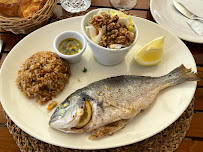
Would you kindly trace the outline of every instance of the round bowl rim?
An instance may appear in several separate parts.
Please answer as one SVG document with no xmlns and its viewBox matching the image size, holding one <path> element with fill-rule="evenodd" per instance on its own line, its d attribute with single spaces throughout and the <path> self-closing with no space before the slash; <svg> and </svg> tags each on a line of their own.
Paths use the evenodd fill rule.
<svg viewBox="0 0 203 152">
<path fill-rule="evenodd" d="M 65 59 L 71 59 L 78 56 L 83 54 L 86 49 L 87 43 L 83 35 L 78 32 L 74 31 L 65 31 L 63 32 L 62 32 L 56 36 L 53 42 L 53 47 L 56 54 Z M 83 47 L 81 51 L 73 55 L 66 55 L 61 53 L 56 46 L 56 42 L 59 37 L 65 34 L 71 34 L 69 33 L 76 35 L 78 35 L 82 39 L 84 43 L 83 43 L 79 40 L 76 38 L 76 39 L 82 43 Z"/>
</svg>

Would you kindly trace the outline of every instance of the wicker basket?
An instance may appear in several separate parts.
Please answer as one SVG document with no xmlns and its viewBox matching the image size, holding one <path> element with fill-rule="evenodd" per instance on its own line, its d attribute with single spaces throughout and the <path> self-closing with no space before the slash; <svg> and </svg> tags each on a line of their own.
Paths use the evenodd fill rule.
<svg viewBox="0 0 203 152">
<path fill-rule="evenodd" d="M 44 25 L 48 22 L 48 20 L 53 14 L 54 7 L 56 6 L 57 2 L 57 0 L 47 0 L 47 1 L 41 10 L 37 11 L 33 16 L 29 17 L 22 18 L 18 17 L 10 17 L 0 16 L 0 27 L 7 31 L 10 31 L 16 34 L 27 34 Z"/>
</svg>

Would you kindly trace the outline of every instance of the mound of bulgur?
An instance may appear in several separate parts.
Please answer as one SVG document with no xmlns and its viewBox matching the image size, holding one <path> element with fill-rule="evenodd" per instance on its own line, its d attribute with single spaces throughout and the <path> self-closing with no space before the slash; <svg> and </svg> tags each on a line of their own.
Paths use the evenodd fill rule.
<svg viewBox="0 0 203 152">
<path fill-rule="evenodd" d="M 18 88 L 22 91 L 25 96 L 29 98 L 33 98 L 36 97 L 40 102 L 40 104 L 44 104 L 50 100 L 60 92 L 61 92 L 67 82 L 70 75 L 70 69 L 68 63 L 61 59 L 58 55 L 53 52 L 43 51 L 42 51 L 33 55 L 26 60 L 24 64 L 22 64 L 21 68 L 18 72 L 18 76 L 16 80 Z"/>
</svg>

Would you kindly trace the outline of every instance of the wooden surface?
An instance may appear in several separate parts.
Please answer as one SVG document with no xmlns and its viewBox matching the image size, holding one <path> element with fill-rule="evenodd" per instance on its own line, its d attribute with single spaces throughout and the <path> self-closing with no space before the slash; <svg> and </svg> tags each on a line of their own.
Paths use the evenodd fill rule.
<svg viewBox="0 0 203 152">
<path fill-rule="evenodd" d="M 196 91 L 195 96 L 195 100 L 194 111 L 195 113 L 191 123 L 191 125 L 187 133 L 185 138 L 180 146 L 176 151 L 177 152 L 198 152 L 203 151 L 203 82 L 198 82 L 197 90 Z M 3 108 L 2 108 L 0 104 L 0 152 L 17 152 L 20 150 L 19 149 L 6 127 L 6 120 L 4 116 Z M 4 41 L 4 46 L 2 52 L 0 56 L 0 68 L 5 58 L 10 51 L 15 45 L 17 43 L 26 35 L 16 35 L 9 32 L 7 32 L 2 29 L 0 29 L 0 39 Z M 183 41 L 190 50 L 194 57 L 198 68 L 198 72 L 203 76 L 203 45 L 201 44 L 197 44 Z M 137 16 L 153 21 L 154 21 L 149 9 L 150 5 L 150 0 L 138 0 L 137 6 L 132 10 L 130 10 L 130 12 Z M 109 0 L 92 0 L 91 8 L 89 9 L 99 8 L 97 7 L 103 8 L 107 7 L 110 8 L 111 6 L 109 2 Z M 49 22 L 51 22 L 56 18 L 58 18 L 63 16 L 68 13 L 66 12 L 62 9 L 60 5 L 60 1 L 58 1 L 58 3 L 54 11 L 54 14 L 52 18 L 51 18 Z"/>
</svg>

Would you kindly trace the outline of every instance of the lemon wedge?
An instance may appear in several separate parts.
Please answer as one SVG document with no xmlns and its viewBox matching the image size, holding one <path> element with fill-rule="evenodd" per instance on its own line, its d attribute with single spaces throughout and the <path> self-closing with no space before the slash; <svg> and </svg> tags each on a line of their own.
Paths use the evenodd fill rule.
<svg viewBox="0 0 203 152">
<path fill-rule="evenodd" d="M 79 122 L 76 126 L 75 128 L 79 128 L 77 129 L 84 127 L 88 122 L 89 124 L 89 122 L 91 119 L 92 115 L 92 111 L 90 103 L 86 100 L 85 103 L 84 113 L 81 118 Z"/>
<path fill-rule="evenodd" d="M 139 65 L 146 66 L 151 66 L 159 64 L 161 62 L 163 53 L 163 48 L 165 36 L 161 36 L 163 37 L 159 37 L 153 40 L 147 44 L 135 53 L 133 59 L 134 57 L 134 59 Z"/>
</svg>

